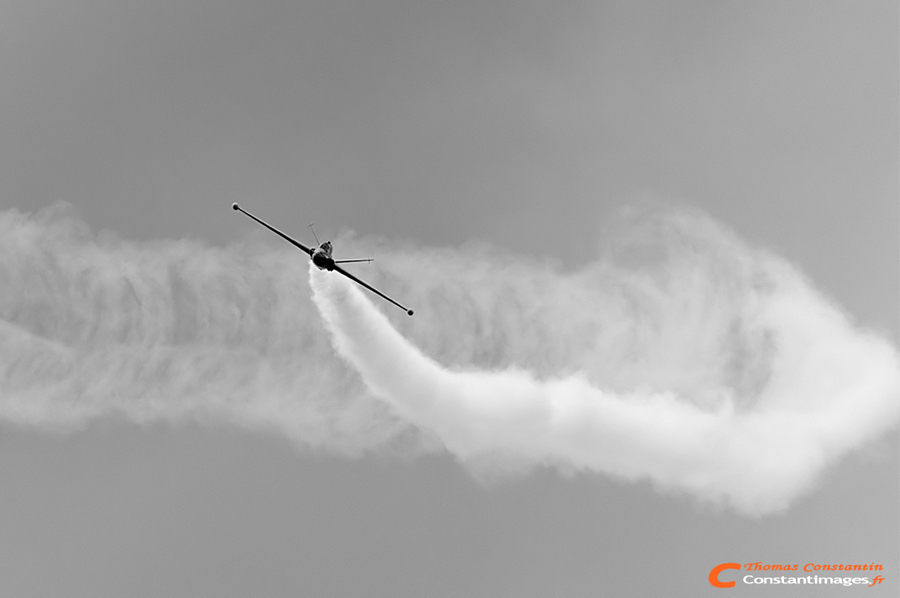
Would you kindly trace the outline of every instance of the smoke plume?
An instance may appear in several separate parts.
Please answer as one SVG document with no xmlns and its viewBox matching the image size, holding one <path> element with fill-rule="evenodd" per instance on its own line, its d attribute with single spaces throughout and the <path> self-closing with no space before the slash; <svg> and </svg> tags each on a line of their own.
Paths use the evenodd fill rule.
<svg viewBox="0 0 900 598">
<path fill-rule="evenodd" d="M 47 430 L 73 430 L 101 416 L 118 415 L 136 422 L 219 422 L 284 434 L 298 445 L 352 455 L 381 450 L 446 450 L 474 469 L 519 472 L 536 466 L 602 473 L 629 480 L 648 479 L 661 489 L 685 492 L 753 515 L 778 511 L 811 487 L 826 466 L 896 426 L 900 401 L 900 372 L 897 351 L 882 337 L 859 329 L 794 267 L 766 251 L 749 247 L 724 227 L 697 213 L 668 211 L 640 215 L 610 237 L 599 259 L 575 272 L 474 246 L 453 250 L 403 247 L 347 236 L 336 241 L 339 258 L 377 254 L 381 265 L 356 269 L 365 279 L 417 310 L 413 319 L 386 303 L 375 305 L 344 277 L 307 268 L 305 256 L 276 242 L 246 241 L 222 249 L 186 241 L 135 243 L 93 233 L 59 208 L 31 217 L 12 211 L 0 215 L 0 420 Z"/>
</svg>

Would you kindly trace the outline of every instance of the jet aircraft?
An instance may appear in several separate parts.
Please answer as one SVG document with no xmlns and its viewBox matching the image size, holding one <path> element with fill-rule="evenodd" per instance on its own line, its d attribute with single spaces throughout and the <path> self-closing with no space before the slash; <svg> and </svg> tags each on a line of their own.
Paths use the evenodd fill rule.
<svg viewBox="0 0 900 598">
<path fill-rule="evenodd" d="M 336 271 L 405 311 L 410 317 L 414 314 L 413 310 L 407 308 L 345 270 L 338 264 L 356 262 L 371 262 L 373 259 L 359 259 L 337 260 L 333 259 L 333 248 L 330 241 L 326 241 L 320 244 L 314 249 L 308 247 L 275 228 L 241 208 L 237 203 L 233 203 L 232 208 L 243 213 L 247 216 L 284 239 L 299 249 L 308 254 L 312 262 L 321 270 Z"/>
</svg>

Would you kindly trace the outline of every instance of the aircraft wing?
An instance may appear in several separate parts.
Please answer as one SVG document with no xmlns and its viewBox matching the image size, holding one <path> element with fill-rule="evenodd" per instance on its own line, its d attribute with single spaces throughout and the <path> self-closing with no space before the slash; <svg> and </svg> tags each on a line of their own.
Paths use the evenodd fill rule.
<svg viewBox="0 0 900 598">
<path fill-rule="evenodd" d="M 276 234 L 280 236 L 291 244 L 305 252 L 310 256 L 312 255 L 312 250 L 308 247 L 297 241 L 286 234 L 275 228 L 258 218 L 243 209 L 236 203 L 232 205 L 233 209 L 241 212 Z"/>
<path fill-rule="evenodd" d="M 334 267 L 334 271 L 338 272 L 360 285 L 364 287 L 388 301 L 405 311 L 408 315 L 412 316 L 414 312 L 400 304 L 376 289 L 348 272 L 335 263 Z"/>
</svg>

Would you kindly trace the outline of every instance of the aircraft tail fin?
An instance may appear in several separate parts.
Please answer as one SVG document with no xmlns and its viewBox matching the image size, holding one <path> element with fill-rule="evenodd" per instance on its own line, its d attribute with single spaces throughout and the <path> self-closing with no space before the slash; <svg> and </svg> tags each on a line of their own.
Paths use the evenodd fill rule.
<svg viewBox="0 0 900 598">
<path fill-rule="evenodd" d="M 310 223 L 307 227 L 311 229 L 315 239 L 316 239 L 317 246 L 322 244 L 319 241 L 314 229 L 314 223 Z"/>
</svg>

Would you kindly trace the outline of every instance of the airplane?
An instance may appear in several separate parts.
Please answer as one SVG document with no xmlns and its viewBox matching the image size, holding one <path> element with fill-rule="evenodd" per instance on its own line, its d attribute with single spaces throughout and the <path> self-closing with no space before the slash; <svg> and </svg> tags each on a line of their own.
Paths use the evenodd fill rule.
<svg viewBox="0 0 900 598">
<path fill-rule="evenodd" d="M 330 241 L 325 241 L 313 249 L 304 245 L 241 208 L 237 203 L 233 203 L 232 207 L 235 211 L 239 211 L 284 239 L 299 249 L 308 254 L 313 264 L 321 270 L 335 271 L 341 274 L 405 311 L 409 316 L 413 316 L 414 311 L 407 308 L 345 270 L 338 264 L 356 262 L 371 262 L 373 259 L 359 259 L 337 260 L 333 259 L 333 248 Z"/>
</svg>

